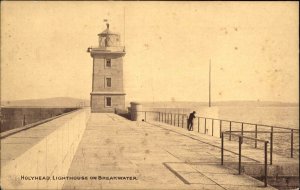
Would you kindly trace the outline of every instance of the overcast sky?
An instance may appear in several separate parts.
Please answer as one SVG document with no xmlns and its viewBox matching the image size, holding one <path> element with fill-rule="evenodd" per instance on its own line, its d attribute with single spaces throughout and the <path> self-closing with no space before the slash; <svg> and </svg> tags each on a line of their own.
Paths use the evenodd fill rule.
<svg viewBox="0 0 300 190">
<path fill-rule="evenodd" d="M 248 100 L 298 102 L 299 70 L 298 55 L 299 35 L 299 19 L 298 2 L 115 2 L 21 2 L 15 2 L 1 1 L 1 92 L 2 100 L 33 99 L 65 96 L 70 97 L 89 99 L 92 82 L 92 59 L 86 51 L 87 47 L 98 44 L 98 34 L 106 28 L 103 19 L 109 19 L 111 31 L 120 33 L 123 43 L 125 27 L 125 37 L 126 55 L 124 59 L 124 86 L 126 94 L 126 101 L 168 101 L 172 100 L 183 101 L 208 101 L 208 70 L 210 58 L 212 66 L 212 101 L 241 100 Z"/>
</svg>

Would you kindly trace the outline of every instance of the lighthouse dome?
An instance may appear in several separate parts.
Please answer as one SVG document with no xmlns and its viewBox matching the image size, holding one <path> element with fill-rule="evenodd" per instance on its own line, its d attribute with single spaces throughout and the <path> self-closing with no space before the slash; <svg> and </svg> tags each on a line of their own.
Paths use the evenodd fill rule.
<svg viewBox="0 0 300 190">
<path fill-rule="evenodd" d="M 109 28 L 109 24 L 107 22 L 107 28 L 102 32 L 98 34 L 99 38 L 99 47 L 107 47 L 120 46 L 120 34 L 112 32 Z"/>
</svg>

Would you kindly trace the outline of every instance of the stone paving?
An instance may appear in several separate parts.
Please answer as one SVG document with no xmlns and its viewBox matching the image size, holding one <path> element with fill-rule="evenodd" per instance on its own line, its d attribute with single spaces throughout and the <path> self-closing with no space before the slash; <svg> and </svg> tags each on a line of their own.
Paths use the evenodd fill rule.
<svg viewBox="0 0 300 190">
<path fill-rule="evenodd" d="M 253 178 L 246 175 L 237 175 L 237 171 L 220 165 L 220 151 L 217 141 L 209 141 L 205 135 L 195 134 L 182 129 L 157 123 L 139 122 L 130 121 L 118 115 L 105 113 L 92 113 L 90 119 L 74 157 L 67 176 L 87 176 L 88 180 L 73 180 L 65 181 L 62 189 L 217 189 L 275 189 L 272 187 L 263 188 L 263 183 Z M 112 178 L 108 181 L 105 177 Z M 98 179 L 90 179 L 95 176 Z M 249 158 L 249 162 L 254 161 Z"/>
</svg>

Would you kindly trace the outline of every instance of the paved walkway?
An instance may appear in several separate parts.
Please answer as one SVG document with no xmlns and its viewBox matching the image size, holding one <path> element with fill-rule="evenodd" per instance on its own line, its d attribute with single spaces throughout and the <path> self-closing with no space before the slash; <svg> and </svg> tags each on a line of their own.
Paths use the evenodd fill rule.
<svg viewBox="0 0 300 190">
<path fill-rule="evenodd" d="M 263 183 L 248 176 L 244 175 L 236 175 L 236 170 L 225 168 L 220 165 L 220 151 L 217 147 L 211 146 L 206 143 L 195 140 L 188 132 L 178 128 L 175 130 L 181 130 L 183 134 L 170 129 L 172 126 L 154 125 L 144 122 L 135 122 L 127 120 L 114 114 L 100 113 L 92 113 L 86 129 L 69 170 L 68 176 L 87 176 L 88 180 L 71 180 L 64 183 L 63 189 L 217 189 L 265 189 L 274 189 L 271 187 L 263 188 Z M 97 177 L 101 175 L 101 180 L 97 179 L 90 179 L 90 177 Z M 110 176 L 112 180 L 102 179 Z M 126 177 L 121 179 L 115 177 Z"/>
</svg>

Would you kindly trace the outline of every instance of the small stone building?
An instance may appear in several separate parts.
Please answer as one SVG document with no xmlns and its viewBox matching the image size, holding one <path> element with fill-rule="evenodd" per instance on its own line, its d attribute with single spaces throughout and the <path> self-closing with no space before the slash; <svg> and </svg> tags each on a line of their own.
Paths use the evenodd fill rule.
<svg viewBox="0 0 300 190">
<path fill-rule="evenodd" d="M 125 54 L 125 47 L 120 45 L 120 35 L 112 32 L 109 28 L 109 24 L 107 24 L 107 27 L 102 33 L 98 34 L 99 38 L 99 43 L 98 47 L 89 47 L 88 51 L 93 59 L 93 73 L 92 82 L 91 103 L 91 112 L 113 112 L 118 109 L 125 109 L 125 95 L 123 87 L 123 57 Z"/>
</svg>

